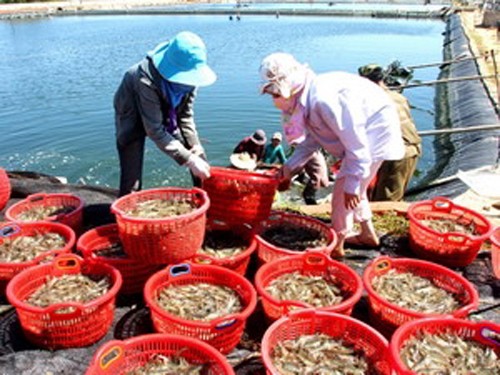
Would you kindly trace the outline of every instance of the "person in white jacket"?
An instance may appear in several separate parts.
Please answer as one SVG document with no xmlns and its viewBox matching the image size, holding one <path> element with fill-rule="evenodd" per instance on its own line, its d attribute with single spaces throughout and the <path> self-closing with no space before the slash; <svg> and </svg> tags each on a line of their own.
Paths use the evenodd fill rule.
<svg viewBox="0 0 500 375">
<path fill-rule="evenodd" d="M 317 75 L 307 65 L 299 63 L 291 54 L 277 52 L 269 55 L 262 60 L 260 68 L 261 77 L 264 81 L 260 91 L 271 95 L 275 106 L 282 111 L 286 127 L 297 130 L 301 127 L 305 129 L 306 139 L 297 146 L 294 153 L 279 171 L 279 177 L 288 182 L 294 174 L 301 170 L 312 154 L 321 147 L 335 157 L 342 159 L 342 165 L 333 188 L 332 209 L 331 219 L 333 228 L 337 234 L 338 240 L 332 256 L 339 257 L 344 256 L 344 244 L 348 243 L 373 247 L 379 245 L 379 240 L 372 223 L 372 214 L 366 194 L 367 187 L 384 160 L 401 160 L 405 151 L 400 129 L 398 114 L 393 102 L 383 90 L 375 84 L 357 75 L 344 72 L 330 72 Z M 358 222 L 361 228 L 360 233 L 353 233 L 354 222 Z"/>
</svg>

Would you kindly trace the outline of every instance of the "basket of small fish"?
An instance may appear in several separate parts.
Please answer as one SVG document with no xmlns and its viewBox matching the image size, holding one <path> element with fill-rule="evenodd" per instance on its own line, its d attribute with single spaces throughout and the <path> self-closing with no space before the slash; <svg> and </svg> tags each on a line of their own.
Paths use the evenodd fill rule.
<svg viewBox="0 0 500 375">
<path fill-rule="evenodd" d="M 421 319 L 406 323 L 398 328 L 391 339 L 389 353 L 393 368 L 398 375 L 439 374 L 476 375 L 493 375 L 500 374 L 500 325 L 489 321 L 481 321 L 477 322 L 461 319 L 454 319 L 449 318 L 433 318 Z"/>
<path fill-rule="evenodd" d="M 234 349 L 240 340 L 248 317 L 255 310 L 257 299 L 256 292 L 251 283 L 242 276 L 233 271 L 218 266 L 193 264 L 188 263 L 169 266 L 164 270 L 157 272 L 147 281 L 144 291 L 145 300 L 151 311 L 151 315 L 154 327 L 157 332 L 171 334 L 178 334 L 199 339 L 206 342 L 225 354 Z"/>
<path fill-rule="evenodd" d="M 203 181 L 203 188 L 209 195 L 211 204 L 207 214 L 209 220 L 218 220 L 226 223 L 230 225 L 240 225 L 244 223 L 254 226 L 264 219 L 268 217 L 277 189 L 279 181 L 272 175 L 264 173 L 259 173 L 220 167 L 211 167 L 211 177 Z"/>
<path fill-rule="evenodd" d="M 491 244 L 492 244 L 491 251 L 491 259 L 493 271 L 497 279 L 500 279 L 500 227 L 497 227 L 492 234 L 490 238 Z"/>
<path fill-rule="evenodd" d="M 159 271 L 162 266 L 152 265 L 133 259 L 129 258 L 125 253 L 119 237 L 117 224 L 106 224 L 87 231 L 79 237 L 77 244 L 77 248 L 82 254 L 85 259 L 92 259 L 103 262 L 115 268 L 121 273 L 123 282 L 120 290 L 120 294 L 133 294 L 142 293 L 145 283 L 155 272 Z"/>
<path fill-rule="evenodd" d="M 268 319 L 275 320 L 285 315 L 290 311 L 299 308 L 315 308 L 319 310 L 350 315 L 354 306 L 360 300 L 363 290 L 362 280 L 356 272 L 343 263 L 336 261 L 321 253 L 305 253 L 301 255 L 281 258 L 267 263 L 259 268 L 255 277 L 255 285 L 262 302 L 263 309 Z"/>
<path fill-rule="evenodd" d="M 38 264 L 52 260 L 55 256 L 65 253 L 70 253 L 76 241 L 76 236 L 73 230 L 69 227 L 63 224 L 52 222 L 35 222 L 31 223 L 27 222 L 4 222 L 0 227 L 0 293 L 4 295 L 7 284 L 15 275 L 28 268 Z"/>
<path fill-rule="evenodd" d="M 108 341 L 100 347 L 93 357 L 85 375 L 133 375 L 164 374 L 213 375 L 234 375 L 234 371 L 224 356 L 214 348 L 199 340 L 179 335 L 157 334 L 146 334 L 121 341 L 117 340 Z"/>
<path fill-rule="evenodd" d="M 210 204 L 206 192 L 197 188 L 161 188 L 136 192 L 123 196 L 111 204 L 111 210 L 116 216 L 120 238 L 125 252 L 130 258 L 139 260 L 145 263 L 163 265 L 181 262 L 194 256 L 203 243 L 206 223 L 206 213 Z"/>
<path fill-rule="evenodd" d="M 451 267 L 463 267 L 471 263 L 476 257 L 483 243 L 491 235 L 492 224 L 482 215 L 470 209 L 457 205 L 448 199 L 440 196 L 430 200 L 413 203 L 408 209 L 409 225 L 409 235 L 410 247 L 419 257 Z"/>
<path fill-rule="evenodd" d="M 337 236 L 333 229 L 319 220 L 306 216 L 284 212 L 273 211 L 267 219 L 261 222 L 256 235 L 258 257 L 261 263 L 269 262 L 287 256 L 299 255 L 304 252 L 318 252 L 330 255 L 337 241 Z"/>
<path fill-rule="evenodd" d="M 0 211 L 4 209 L 10 198 L 11 192 L 11 186 L 9 178 L 5 170 L 1 168 L 0 169 Z"/>
<path fill-rule="evenodd" d="M 119 271 L 103 263 L 84 260 L 73 254 L 63 254 L 55 258 L 53 262 L 28 268 L 15 276 L 9 283 L 7 287 L 7 298 L 10 304 L 15 307 L 25 337 L 34 344 L 40 347 L 51 349 L 82 347 L 95 343 L 105 335 L 113 322 L 116 296 L 122 284 L 122 280 Z"/>
<path fill-rule="evenodd" d="M 368 296 L 370 320 L 377 329 L 387 335 L 391 335 L 396 328 L 407 322 L 417 319 L 448 315 L 458 318 L 465 318 L 470 312 L 478 307 L 479 300 L 478 293 L 472 284 L 462 276 L 446 267 L 427 261 L 405 258 L 391 258 L 384 255 L 373 260 L 366 268 L 363 274 L 363 283 Z"/>
<path fill-rule="evenodd" d="M 252 255 L 255 252 L 257 245 L 256 241 L 251 231 L 244 227 L 239 228 L 227 226 L 226 224 L 219 224 L 211 223 L 207 225 L 204 241 L 202 246 L 192 260 L 194 263 L 205 264 L 210 264 L 227 268 L 232 270 L 241 275 L 245 275 L 249 263 Z"/>
<path fill-rule="evenodd" d="M 54 221 L 62 223 L 71 227 L 77 234 L 81 232 L 83 221 L 83 212 L 84 202 L 82 198 L 72 194 L 58 193 L 53 193 L 47 194 L 42 193 L 30 195 L 23 200 L 16 203 L 8 208 L 5 214 L 6 219 L 13 221 Z"/>
<path fill-rule="evenodd" d="M 287 316 L 283 317 L 276 321 L 268 328 L 263 337 L 261 349 L 263 362 L 269 375 L 339 374 L 380 375 L 391 375 L 391 368 L 388 358 L 388 341 L 374 329 L 361 321 L 342 314 L 310 309 L 304 309 L 292 312 Z"/>
</svg>

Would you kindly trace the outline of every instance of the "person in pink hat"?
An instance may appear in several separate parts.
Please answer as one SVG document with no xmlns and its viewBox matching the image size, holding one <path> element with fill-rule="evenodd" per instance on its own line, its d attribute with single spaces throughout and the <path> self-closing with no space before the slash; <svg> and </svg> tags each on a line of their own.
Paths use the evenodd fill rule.
<svg viewBox="0 0 500 375">
<path fill-rule="evenodd" d="M 116 138 L 120 164 L 120 182 L 119 195 L 122 196 L 141 189 L 145 141 L 146 137 L 150 138 L 160 150 L 172 158 L 180 165 L 188 167 L 193 177 L 193 184 L 200 187 L 202 179 L 210 177 L 210 168 L 198 135 L 193 114 L 193 105 L 196 95 L 197 88 L 212 85 L 216 80 L 216 75 L 207 62 L 207 49 L 202 39 L 197 35 L 188 31 L 183 31 L 174 36 L 171 40 L 160 44 L 138 63 L 127 70 L 114 96 Z"/>
</svg>

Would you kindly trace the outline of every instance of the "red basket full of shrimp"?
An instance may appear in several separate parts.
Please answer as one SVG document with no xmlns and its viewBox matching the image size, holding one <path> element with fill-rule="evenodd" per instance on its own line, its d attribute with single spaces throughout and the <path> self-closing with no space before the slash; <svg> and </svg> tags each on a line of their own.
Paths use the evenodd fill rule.
<svg viewBox="0 0 500 375">
<path fill-rule="evenodd" d="M 44 262 L 49 261 L 59 254 L 70 253 L 75 245 L 76 236 L 73 230 L 66 225 L 54 222 L 5 222 L 0 225 L 0 293 L 4 294 L 8 282 L 17 274 L 26 269 Z"/>
<path fill-rule="evenodd" d="M 83 211 L 84 203 L 83 199 L 73 194 L 55 193 L 46 194 L 42 193 L 31 195 L 9 207 L 4 215 L 8 220 L 15 221 L 29 222 L 34 221 L 55 221 L 70 226 L 77 234 L 81 232 L 83 223 Z"/>
<path fill-rule="evenodd" d="M 236 272 L 241 275 L 245 275 L 249 263 L 252 255 L 256 251 L 257 243 L 251 230 L 244 226 L 240 227 L 232 226 L 222 223 L 211 222 L 207 226 L 204 241 L 202 246 L 192 260 L 192 262 L 202 264 L 210 264 L 227 268 Z"/>
<path fill-rule="evenodd" d="M 481 321 L 477 322 L 461 319 L 448 318 L 433 318 L 421 319 L 406 323 L 397 329 L 390 341 L 390 359 L 394 369 L 398 375 L 438 374 L 500 374 L 500 325 L 490 321 Z"/>
<path fill-rule="evenodd" d="M 333 260 L 321 253 L 305 253 L 301 255 L 281 258 L 267 263 L 259 268 L 255 277 L 255 285 L 258 293 L 261 298 L 263 308 L 266 315 L 270 320 L 276 320 L 290 311 L 299 308 L 315 308 L 319 310 L 350 315 L 354 306 L 360 300 L 363 290 L 362 280 L 355 271 L 343 263 Z"/>
<path fill-rule="evenodd" d="M 447 198 L 437 197 L 431 200 L 417 202 L 411 205 L 408 210 L 409 224 L 409 235 L 410 247 L 418 256 L 431 261 L 451 267 L 462 267 L 471 263 L 476 257 L 483 243 L 490 235 L 492 228 L 491 223 L 482 215 L 470 209 L 457 205 Z"/>
<path fill-rule="evenodd" d="M 262 358 L 268 375 L 275 375 L 288 374 L 292 375 L 311 374 L 365 374 L 388 375 L 392 374 L 388 359 L 388 341 L 373 328 L 362 322 L 345 315 L 330 312 L 307 309 L 292 312 L 276 321 L 267 329 L 262 340 Z"/>
<path fill-rule="evenodd" d="M 160 266 L 144 263 L 139 260 L 129 258 L 123 250 L 119 236 L 117 224 L 107 224 L 87 231 L 79 237 L 77 244 L 77 248 L 82 254 L 85 259 L 94 259 L 105 263 L 117 269 L 122 274 L 123 283 L 119 293 L 123 294 L 133 294 L 142 293 L 147 279 L 160 269 Z"/>
<path fill-rule="evenodd" d="M 170 266 L 152 276 L 146 284 L 144 291 L 145 300 L 151 311 L 152 320 L 156 331 L 161 333 L 178 334 L 199 339 L 211 345 L 225 354 L 234 349 L 240 340 L 248 317 L 255 309 L 257 300 L 256 293 L 251 283 L 242 276 L 230 270 L 218 266 L 191 264 L 186 263 Z"/>
<path fill-rule="evenodd" d="M 11 192 L 11 186 L 9 178 L 5 170 L 1 168 L 0 169 L 0 211 L 4 209 L 10 198 Z"/>
<path fill-rule="evenodd" d="M 405 258 L 393 258 L 382 256 L 369 263 L 363 274 L 363 283 L 368 295 L 370 319 L 377 329 L 387 335 L 391 335 L 396 328 L 407 322 L 427 317 L 448 316 L 459 318 L 465 318 L 470 312 L 478 307 L 479 300 L 478 293 L 473 285 L 462 276 L 446 267 L 427 261 Z"/>
<path fill-rule="evenodd" d="M 274 176 L 264 173 L 258 173 L 220 167 L 211 167 L 210 171 L 211 177 L 203 181 L 203 188 L 209 195 L 211 204 L 207 214 L 209 220 L 221 221 L 231 225 L 240 225 L 246 223 L 255 226 L 269 215 L 279 182 Z"/>
<path fill-rule="evenodd" d="M 497 227 L 492 234 L 490 238 L 491 244 L 492 242 L 491 255 L 491 259 L 493 271 L 497 279 L 500 279 L 500 227 Z"/>
<path fill-rule="evenodd" d="M 162 188 L 135 192 L 121 197 L 112 204 L 111 210 L 116 216 L 120 238 L 125 252 L 129 257 L 145 263 L 162 265 L 181 262 L 194 256 L 203 243 L 206 223 L 206 213 L 210 204 L 207 194 L 203 190 L 195 188 Z"/>
<path fill-rule="evenodd" d="M 333 229 L 319 220 L 306 216 L 284 212 L 273 211 L 267 219 L 261 222 L 256 235 L 258 257 L 261 263 L 269 262 L 287 256 L 299 255 L 304 252 L 317 252 L 330 255 L 337 242 L 337 236 Z"/>
<path fill-rule="evenodd" d="M 51 349 L 81 347 L 93 344 L 105 335 L 113 322 L 116 296 L 121 286 L 122 281 L 120 272 L 106 264 L 84 260 L 73 254 L 64 254 L 59 256 L 51 263 L 31 267 L 16 275 L 7 286 L 7 299 L 15 308 L 25 337 L 34 344 L 40 347 Z"/>
<path fill-rule="evenodd" d="M 110 341 L 101 346 L 95 354 L 85 375 L 116 375 L 139 374 L 183 374 L 234 375 L 234 371 L 224 356 L 214 348 L 199 340 L 178 335 L 156 334 L 147 334 L 121 341 L 117 340 Z"/>
</svg>

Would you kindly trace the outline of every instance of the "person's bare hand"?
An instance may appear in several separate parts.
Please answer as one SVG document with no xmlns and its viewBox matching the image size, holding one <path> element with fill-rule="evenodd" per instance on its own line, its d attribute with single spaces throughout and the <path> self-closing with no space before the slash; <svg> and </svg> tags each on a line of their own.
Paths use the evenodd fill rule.
<svg viewBox="0 0 500 375">
<path fill-rule="evenodd" d="M 344 193 L 344 200 L 345 208 L 348 209 L 352 209 L 356 208 L 359 204 L 361 199 L 360 199 L 359 195 L 347 193 Z"/>
</svg>

